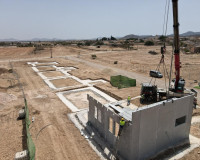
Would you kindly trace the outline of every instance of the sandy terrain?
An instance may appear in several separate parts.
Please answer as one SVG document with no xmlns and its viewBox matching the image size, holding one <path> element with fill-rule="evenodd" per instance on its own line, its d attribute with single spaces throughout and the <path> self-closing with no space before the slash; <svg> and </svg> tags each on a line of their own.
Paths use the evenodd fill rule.
<svg viewBox="0 0 200 160">
<path fill-rule="evenodd" d="M 32 48 L 34 47 L 24 47 L 20 48 L 16 47 L 0 47 L 0 59 L 10 59 L 17 58 L 17 59 L 21 57 L 21 58 L 24 57 L 29 57 L 32 53 L 34 49 Z"/>
<path fill-rule="evenodd" d="M 191 134 L 196 137 L 200 138 L 200 123 L 194 123 L 196 124 L 192 124 L 191 129 Z"/>
<path fill-rule="evenodd" d="M 68 118 L 67 115 L 70 111 L 51 90 L 43 81 L 37 74 L 35 74 L 31 67 L 30 67 L 24 63 L 18 62 L 20 63 L 15 63 L 14 67 L 16 68 L 18 73 L 20 77 L 20 81 L 26 85 L 24 87 L 30 111 L 31 117 L 33 116 L 35 118 L 35 122 L 31 124 L 31 132 L 33 140 L 36 146 L 36 159 L 80 159 L 78 160 L 85 159 L 99 159 L 95 153 L 89 146 L 87 142 L 80 134 L 80 133 L 73 124 Z M 40 129 L 46 125 L 50 125 L 46 128 L 38 135 Z"/>
<path fill-rule="evenodd" d="M 97 55 L 97 59 L 93 60 L 91 59 L 91 55 L 84 55 L 80 58 L 97 63 L 104 64 L 117 67 L 128 71 L 132 71 L 144 74 L 144 75 L 149 76 L 149 70 L 154 69 L 154 71 L 157 67 L 161 58 L 161 54 L 153 55 L 149 54 L 148 51 L 153 50 L 159 53 L 160 51 L 160 47 L 158 46 L 148 47 L 140 46 L 139 45 L 138 50 L 127 51 L 122 53 L 120 52 L 110 52 L 106 54 L 95 54 Z M 191 87 L 198 85 L 193 81 L 195 80 L 199 80 L 200 82 L 200 76 L 199 72 L 200 66 L 199 60 L 200 56 L 199 54 L 188 55 L 184 54 L 181 53 L 181 59 L 180 57 L 182 64 L 181 72 L 182 78 L 183 76 L 186 81 L 186 86 Z M 172 50 L 170 46 L 167 47 L 167 52 L 165 56 L 165 61 L 168 72 L 170 71 L 171 56 Z M 160 72 L 164 74 L 163 70 L 163 66 L 161 64 L 160 68 Z M 114 64 L 114 61 L 118 61 L 118 64 Z M 174 77 L 174 74 L 171 75 Z"/>
<path fill-rule="evenodd" d="M 33 48 L 0 48 L 0 68 L 10 68 L 8 61 L 12 61 L 14 69 L 18 73 L 20 80 L 23 85 L 28 104 L 30 111 L 30 118 L 34 117 L 35 121 L 31 125 L 31 134 L 36 147 L 36 160 L 44 159 L 61 160 L 59 159 L 74 160 L 91 160 L 100 159 L 97 155 L 91 148 L 86 140 L 81 135 L 79 131 L 68 118 L 67 114 L 71 112 L 60 100 L 56 95 L 32 69 L 26 62 L 31 61 L 50 62 L 55 61 L 60 63 L 56 66 L 62 66 L 66 67 L 72 66 L 78 68 L 69 72 L 81 79 L 105 79 L 109 81 L 111 75 L 115 75 L 119 73 L 124 73 L 128 74 L 131 72 L 131 76 L 140 74 L 137 79 L 137 86 L 135 87 L 120 89 L 113 87 L 108 83 L 95 84 L 99 88 L 115 98 L 119 99 L 125 99 L 129 96 L 134 97 L 140 95 L 140 85 L 141 81 L 149 81 L 148 76 L 149 69 L 155 69 L 160 59 L 160 54 L 156 55 L 151 55 L 147 52 L 150 50 L 160 51 L 160 47 L 150 47 L 138 46 L 138 50 L 126 51 L 102 51 L 104 48 L 100 51 L 96 51 L 75 47 L 64 47 L 56 46 L 53 50 L 53 58 L 50 58 L 50 51 L 48 48 L 35 54 L 32 53 Z M 18 87 L 18 82 L 12 73 L 0 73 L 0 121 L 2 125 L 0 125 L 0 141 L 2 145 L 0 147 L 0 159 L 13 159 L 16 152 L 27 148 L 24 142 L 23 125 L 23 121 L 16 121 L 18 111 L 24 106 L 22 94 Z M 186 55 L 181 54 L 182 68 L 181 73 L 186 80 L 187 87 L 192 87 L 198 84 L 194 80 L 200 81 L 199 73 L 200 67 L 199 59 L 200 55 Z M 199 159 L 199 148 L 183 158 L 185 160 L 191 158 L 195 160 Z M 58 87 L 73 85 L 77 81 L 61 81 L 53 82 Z M 80 107 L 84 106 L 86 101 L 84 95 L 67 95 L 69 99 L 73 97 L 74 103 L 78 103 L 79 96 L 83 96 L 83 103 Z M 170 48 L 166 56 L 166 63 L 169 69 L 171 53 Z M 59 73 L 47 72 L 45 76 L 60 75 Z M 91 54 L 97 54 L 97 59 L 91 60 Z M 200 110 L 196 110 L 194 114 L 199 116 Z M 164 82 L 165 79 L 156 81 L 160 84 Z M 84 61 L 95 63 L 95 65 L 90 65 Z M 133 100 L 135 105 L 139 105 L 137 100 Z M 45 125 L 49 125 L 45 129 L 39 132 Z M 75 58 L 82 61 L 71 60 L 71 58 Z M 117 60 L 119 64 L 112 64 Z M 194 132 L 192 127 L 191 132 Z"/>
<path fill-rule="evenodd" d="M 32 47 L 0 47 L 0 60 L 11 60 L 29 58 L 36 58 L 43 57 L 50 58 L 51 56 L 51 52 L 50 48 L 44 48 L 44 50 L 37 51 L 34 55 L 34 51 L 33 53 L 34 48 Z M 91 51 L 90 51 L 76 47 L 69 47 L 57 46 L 52 49 L 52 53 L 53 57 L 60 56 L 76 55 L 81 55 L 83 54 L 93 52 Z"/>
<path fill-rule="evenodd" d="M 40 66 L 36 68 L 40 71 L 54 71 L 57 70 L 53 67 L 48 66 L 50 67 L 48 67 L 44 66 Z"/>
<path fill-rule="evenodd" d="M 26 138 L 24 130 L 24 121 L 20 120 L 17 120 L 18 116 L 18 111 L 23 108 L 24 105 L 21 93 L 18 87 L 18 84 L 13 74 L 8 72 L 7 68 L 11 67 L 8 63 L 4 63 L 1 67 L 5 66 L 4 71 L 3 73 L 1 69 L 0 76 L 0 143 L 1 141 L 0 150 L 0 159 L 3 160 L 9 160 L 14 158 L 14 154 L 17 152 L 22 150 L 26 148 Z"/>
<path fill-rule="evenodd" d="M 200 148 L 199 147 L 195 149 L 188 154 L 179 160 L 199 160 L 200 158 Z"/>
<path fill-rule="evenodd" d="M 138 96 L 139 96 L 141 87 L 139 83 L 136 87 L 125 88 L 119 89 L 115 87 L 114 87 L 109 83 L 103 84 L 103 83 L 101 84 L 97 84 L 96 86 L 101 89 L 111 93 L 119 97 L 121 98 L 119 99 L 127 99 L 128 95 L 129 96 L 132 98 Z"/>
<path fill-rule="evenodd" d="M 49 78 L 50 77 L 64 76 L 65 75 L 61 72 L 57 71 L 51 71 L 49 72 L 44 72 L 43 75 Z"/>
<path fill-rule="evenodd" d="M 80 83 L 75 80 L 71 78 L 64 78 L 60 79 L 52 80 L 50 81 L 53 83 L 56 88 L 66 87 L 70 86 L 81 85 L 81 83 Z"/>
</svg>

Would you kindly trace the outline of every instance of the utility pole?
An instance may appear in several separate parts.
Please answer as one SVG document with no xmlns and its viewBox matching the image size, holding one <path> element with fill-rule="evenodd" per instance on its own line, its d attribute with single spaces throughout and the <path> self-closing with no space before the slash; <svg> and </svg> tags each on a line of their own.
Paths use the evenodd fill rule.
<svg viewBox="0 0 200 160">
<path fill-rule="evenodd" d="M 51 58 L 53 58 L 52 53 L 52 44 L 51 47 Z"/>
</svg>

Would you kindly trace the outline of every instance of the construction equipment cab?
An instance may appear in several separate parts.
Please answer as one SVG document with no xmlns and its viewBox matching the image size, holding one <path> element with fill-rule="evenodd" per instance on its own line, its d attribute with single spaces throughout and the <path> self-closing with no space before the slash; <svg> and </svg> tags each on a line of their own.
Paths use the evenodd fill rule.
<svg viewBox="0 0 200 160">
<path fill-rule="evenodd" d="M 150 73 L 149 73 L 151 77 L 160 78 L 164 77 L 163 76 L 159 71 L 154 70 L 150 70 Z"/>
<path fill-rule="evenodd" d="M 183 92 L 184 91 L 185 81 L 184 79 L 180 78 L 178 82 L 177 90 Z M 176 79 L 175 78 L 171 81 L 169 90 L 171 91 L 175 91 L 175 87 Z"/>
<path fill-rule="evenodd" d="M 141 94 L 140 103 L 151 102 L 156 102 L 157 100 L 157 87 L 158 86 L 147 83 L 142 83 L 141 91 L 140 96 Z"/>
</svg>

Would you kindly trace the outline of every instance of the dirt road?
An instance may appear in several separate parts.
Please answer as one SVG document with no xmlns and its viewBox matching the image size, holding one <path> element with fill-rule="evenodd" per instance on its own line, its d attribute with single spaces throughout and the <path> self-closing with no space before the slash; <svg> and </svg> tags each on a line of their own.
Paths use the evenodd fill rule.
<svg viewBox="0 0 200 160">
<path fill-rule="evenodd" d="M 144 75 L 134 72 L 127 71 L 123 69 L 118 68 L 107 65 L 100 64 L 98 63 L 92 62 L 82 59 L 71 56 L 67 56 L 66 58 L 77 62 L 84 62 L 85 64 L 100 70 L 108 70 L 113 73 L 111 74 L 118 75 L 122 75 L 127 76 L 134 79 L 138 79 L 137 80 L 138 83 L 149 82 L 151 81 L 151 77 L 148 77 Z M 160 87 L 164 88 L 165 87 L 165 83 L 164 85 L 163 80 L 156 80 L 156 82 L 159 86 Z"/>
</svg>

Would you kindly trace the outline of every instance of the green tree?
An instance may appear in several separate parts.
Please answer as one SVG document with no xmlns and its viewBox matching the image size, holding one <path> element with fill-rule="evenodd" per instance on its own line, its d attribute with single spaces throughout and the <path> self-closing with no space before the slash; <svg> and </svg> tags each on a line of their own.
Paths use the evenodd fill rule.
<svg viewBox="0 0 200 160">
<path fill-rule="evenodd" d="M 115 37 L 111 36 L 110 40 L 117 40 Z"/>
<path fill-rule="evenodd" d="M 91 44 L 91 42 L 90 41 L 86 41 L 85 44 L 86 46 L 90 46 Z"/>
<path fill-rule="evenodd" d="M 154 42 L 152 41 L 146 41 L 144 45 L 149 46 L 153 46 L 154 44 Z"/>
<path fill-rule="evenodd" d="M 78 45 L 76 46 L 82 46 L 84 44 L 80 42 L 76 44 Z"/>
<path fill-rule="evenodd" d="M 167 37 L 163 35 L 158 38 L 158 39 L 163 42 L 167 40 L 166 39 Z"/>
<path fill-rule="evenodd" d="M 144 40 L 142 39 L 140 39 L 140 43 L 144 43 Z"/>
<path fill-rule="evenodd" d="M 102 41 L 105 41 L 109 39 L 105 37 L 104 37 L 103 36 Z"/>
</svg>

